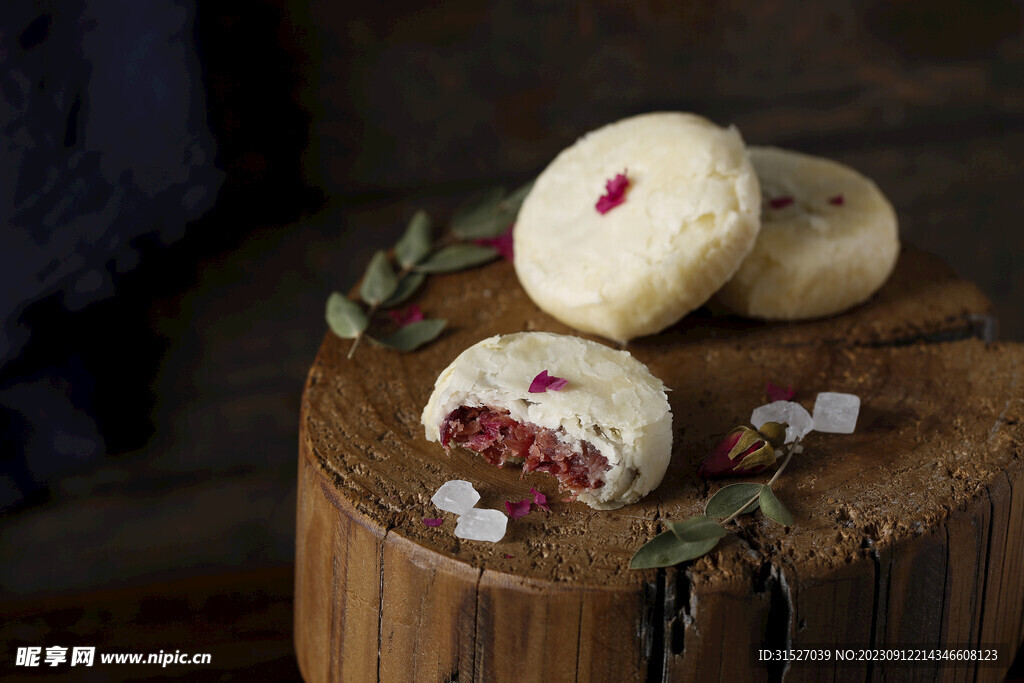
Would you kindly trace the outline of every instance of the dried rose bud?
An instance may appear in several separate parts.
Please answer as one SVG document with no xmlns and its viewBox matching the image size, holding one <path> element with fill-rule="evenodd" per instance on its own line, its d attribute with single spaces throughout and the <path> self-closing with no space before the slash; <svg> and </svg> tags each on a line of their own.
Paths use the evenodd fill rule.
<svg viewBox="0 0 1024 683">
<path fill-rule="evenodd" d="M 763 423 L 757 431 L 773 446 L 777 449 L 782 447 L 785 443 L 787 428 L 788 424 L 771 421 Z"/>
<path fill-rule="evenodd" d="M 774 422 L 763 424 L 760 432 L 748 427 L 739 427 L 729 432 L 710 455 L 703 461 L 698 470 L 700 477 L 709 478 L 759 473 L 777 461 L 776 448 L 782 445 L 785 437 L 785 426 Z"/>
</svg>

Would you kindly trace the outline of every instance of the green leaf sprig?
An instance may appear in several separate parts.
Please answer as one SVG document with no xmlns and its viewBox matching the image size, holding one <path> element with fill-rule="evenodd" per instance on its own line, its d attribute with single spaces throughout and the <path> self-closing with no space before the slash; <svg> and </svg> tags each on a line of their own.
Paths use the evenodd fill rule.
<svg viewBox="0 0 1024 683">
<path fill-rule="evenodd" d="M 784 526 L 794 526 L 794 518 L 773 492 L 772 487 L 787 466 L 799 441 L 786 445 L 787 452 L 784 459 L 769 481 L 763 484 L 750 482 L 727 485 L 716 492 L 707 502 L 704 515 L 699 515 L 681 522 L 668 522 L 669 529 L 655 537 L 636 551 L 630 562 L 630 569 L 645 569 L 671 566 L 697 558 L 711 551 L 728 532 L 725 526 L 741 515 L 752 513 L 759 509 L 769 518 Z"/>
<path fill-rule="evenodd" d="M 515 220 L 523 201 L 532 187 L 532 181 L 508 194 L 501 188 L 491 190 L 463 204 L 453 213 L 448 233 L 435 242 L 431 217 L 421 209 L 414 214 L 402 236 L 389 253 L 381 249 L 373 255 L 361 280 L 357 301 L 335 291 L 327 299 L 326 318 L 329 329 L 339 337 L 354 340 L 347 356 L 352 357 L 361 340 L 365 337 L 372 342 L 400 351 L 411 351 L 435 339 L 446 326 L 447 321 L 441 318 L 418 320 L 384 336 L 370 336 L 370 332 L 382 311 L 392 308 L 412 297 L 424 283 L 428 274 L 453 272 L 481 265 L 497 258 L 500 252 L 494 247 L 475 243 L 479 240 L 492 240 L 502 235 Z"/>
</svg>

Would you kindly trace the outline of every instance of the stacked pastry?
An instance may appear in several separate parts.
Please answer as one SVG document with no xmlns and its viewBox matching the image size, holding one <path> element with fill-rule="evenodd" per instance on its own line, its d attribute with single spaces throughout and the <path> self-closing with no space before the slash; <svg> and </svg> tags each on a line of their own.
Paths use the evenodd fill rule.
<svg viewBox="0 0 1024 683">
<path fill-rule="evenodd" d="M 514 237 L 516 271 L 525 290 L 540 308 L 573 327 L 621 342 L 661 331 L 718 293 L 721 301 L 739 313 L 756 318 L 790 320 L 832 315 L 864 301 L 882 285 L 895 265 L 899 249 L 896 214 L 875 184 L 852 169 L 831 161 L 774 148 L 746 148 L 736 128 L 723 129 L 698 116 L 680 113 L 651 113 L 623 120 L 589 133 L 559 155 L 541 174 L 518 216 Z M 617 204 L 599 201 L 618 188 Z"/>
</svg>

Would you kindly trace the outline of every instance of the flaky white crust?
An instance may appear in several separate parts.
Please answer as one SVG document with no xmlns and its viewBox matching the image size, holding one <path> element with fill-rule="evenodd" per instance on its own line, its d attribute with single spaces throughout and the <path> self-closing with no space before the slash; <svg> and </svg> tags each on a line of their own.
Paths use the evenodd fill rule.
<svg viewBox="0 0 1024 683">
<path fill-rule="evenodd" d="M 627 352 L 575 337 L 550 333 L 528 332 L 487 338 L 465 350 L 440 374 L 421 418 L 428 440 L 440 441 L 440 429 L 446 417 L 461 405 L 506 408 L 513 419 L 553 430 L 563 429 L 570 440 L 590 442 L 607 459 L 612 468 L 605 475 L 605 486 L 577 497 L 595 509 L 614 509 L 637 501 L 660 484 L 671 456 L 671 414 L 663 383 Z M 550 375 L 566 379 L 569 383 L 559 391 L 528 393 L 533 378 L 545 369 Z"/>
<path fill-rule="evenodd" d="M 704 302 L 731 277 L 753 245 L 759 229 L 760 193 L 740 135 L 734 128 L 723 129 L 694 114 L 659 112 L 627 118 L 589 133 L 561 153 L 540 175 L 520 210 L 514 232 L 514 263 L 521 285 L 540 308 L 570 326 L 620 341 L 661 331 Z M 624 171 L 631 182 L 624 203 L 602 215 L 594 207 L 608 180 Z"/>
<path fill-rule="evenodd" d="M 850 168 L 830 160 L 772 147 L 749 147 L 750 156 L 759 177 L 765 204 L 762 215 L 762 230 L 754 247 L 730 282 L 716 296 L 726 306 L 746 316 L 768 319 L 794 320 L 832 315 L 864 301 L 882 286 L 894 268 L 899 253 L 898 222 L 891 204 L 872 181 Z M 766 203 L 781 197 L 793 197 L 793 204 L 775 209 Z M 842 195 L 842 205 L 829 204 L 829 200 Z"/>
</svg>

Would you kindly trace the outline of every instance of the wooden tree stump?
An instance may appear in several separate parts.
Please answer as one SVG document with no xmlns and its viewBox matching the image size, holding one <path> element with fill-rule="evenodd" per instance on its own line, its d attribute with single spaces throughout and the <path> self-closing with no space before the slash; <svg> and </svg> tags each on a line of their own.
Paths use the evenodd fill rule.
<svg viewBox="0 0 1024 683">
<path fill-rule="evenodd" d="M 346 361 L 350 343 L 327 335 L 309 375 L 303 401 L 300 438 L 295 621 L 298 661 L 307 680 L 493 681 L 774 680 L 788 668 L 787 680 L 999 680 L 1022 637 L 1024 492 L 1020 463 L 1024 448 L 1024 346 L 980 341 L 992 329 L 989 301 L 931 256 L 906 248 L 891 282 L 870 302 L 840 317 L 797 324 L 762 325 L 703 308 L 666 332 L 631 343 L 628 349 L 671 389 L 674 437 L 673 461 L 661 486 L 638 504 L 605 513 L 563 499 L 550 476 L 496 468 L 466 451 L 445 452 L 425 439 L 419 417 L 437 375 L 462 349 L 489 335 L 535 329 L 573 333 L 531 305 L 508 263 L 431 279 L 417 301 L 428 315 L 449 318 L 450 327 L 439 340 L 409 355 L 364 344 Z M 707 496 L 723 484 L 698 479 L 695 467 L 721 436 L 763 402 L 766 381 L 797 387 L 797 400 L 810 408 L 818 391 L 856 392 L 863 402 L 856 432 L 850 435 L 811 434 L 779 482 L 778 493 L 797 520 L 788 530 L 757 515 L 743 517 L 716 550 L 691 563 L 665 570 L 629 571 L 631 553 L 663 529 L 661 522 L 700 514 Z M 526 499 L 532 486 L 547 494 L 553 509 L 509 522 L 506 538 L 497 544 L 459 540 L 453 534 L 456 516 L 434 509 L 429 497 L 449 479 L 469 479 L 483 495 L 479 507 L 503 509 L 503 501 Z M 758 662 L 757 649 L 933 647 L 997 648 L 996 663 L 895 662 Z M 442 527 L 427 528 L 424 517 L 444 517 Z"/>
</svg>

